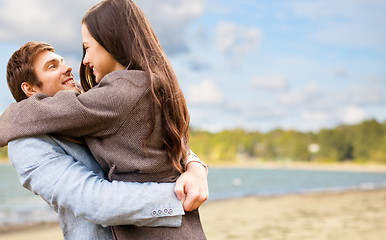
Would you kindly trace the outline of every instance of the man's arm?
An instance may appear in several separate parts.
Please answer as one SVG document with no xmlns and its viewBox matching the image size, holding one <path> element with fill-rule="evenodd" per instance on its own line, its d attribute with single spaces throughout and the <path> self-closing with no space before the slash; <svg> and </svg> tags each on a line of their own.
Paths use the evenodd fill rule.
<svg viewBox="0 0 386 240">
<path fill-rule="evenodd" d="M 71 209 L 77 217 L 82 217 L 94 223 L 106 226 L 133 224 L 139 226 L 165 226 L 176 227 L 181 225 L 181 217 L 184 213 L 181 202 L 176 197 L 174 193 L 174 184 L 170 183 L 159 184 L 155 183 L 127 183 L 115 181 L 109 182 L 88 169 L 81 161 L 75 161 L 73 157 L 69 155 L 50 137 L 46 135 L 37 137 L 20 139 L 10 142 L 8 147 L 9 157 L 17 172 L 22 185 L 41 197 L 57 211 L 60 207 Z"/>
</svg>

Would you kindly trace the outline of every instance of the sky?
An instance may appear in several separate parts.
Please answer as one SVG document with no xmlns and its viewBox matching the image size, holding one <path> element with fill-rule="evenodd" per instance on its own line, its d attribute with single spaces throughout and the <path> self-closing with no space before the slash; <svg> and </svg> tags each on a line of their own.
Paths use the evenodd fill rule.
<svg viewBox="0 0 386 240">
<path fill-rule="evenodd" d="M 368 119 L 375 119 L 381 122 L 386 121 L 386 9 L 386 1 L 382 0 L 191 0 L 137 0 L 136 2 L 148 17 L 176 73 L 188 104 L 193 128 L 215 132 L 227 129 L 242 128 L 246 130 L 266 132 L 277 128 L 302 131 L 318 131 L 323 128 L 332 128 L 341 124 L 356 124 Z M 51 44 L 73 69 L 74 74 L 77 79 L 82 50 L 81 18 L 88 9 L 99 0 L 0 0 L 0 113 L 14 101 L 6 85 L 6 65 L 13 52 L 29 41 L 44 41 Z"/>
</svg>

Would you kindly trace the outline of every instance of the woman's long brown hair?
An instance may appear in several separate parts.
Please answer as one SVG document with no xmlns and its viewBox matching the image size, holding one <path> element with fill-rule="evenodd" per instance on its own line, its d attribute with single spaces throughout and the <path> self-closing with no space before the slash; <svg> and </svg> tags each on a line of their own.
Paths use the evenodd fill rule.
<svg viewBox="0 0 386 240">
<path fill-rule="evenodd" d="M 128 67 L 128 69 L 145 71 L 149 75 L 151 82 L 151 91 L 153 96 L 153 114 L 155 111 L 155 107 L 161 109 L 163 133 L 165 148 L 168 156 L 172 161 L 174 166 L 181 172 L 183 170 L 181 162 L 185 160 L 188 154 L 189 148 L 189 115 L 185 99 L 173 69 L 162 48 L 149 22 L 144 14 L 134 2 L 130 0 L 105 0 L 94 6 L 87 12 L 83 18 L 82 23 L 86 25 L 90 33 L 97 42 L 103 47 L 121 64 Z M 80 70 L 80 76 L 82 87 L 86 91 L 96 85 L 95 78 L 89 68 L 83 64 L 83 59 L 82 60 Z M 155 123 L 154 113 L 148 136 L 144 139 L 143 143 L 144 149 L 154 129 Z M 83 48 L 83 58 L 86 52 Z"/>
</svg>

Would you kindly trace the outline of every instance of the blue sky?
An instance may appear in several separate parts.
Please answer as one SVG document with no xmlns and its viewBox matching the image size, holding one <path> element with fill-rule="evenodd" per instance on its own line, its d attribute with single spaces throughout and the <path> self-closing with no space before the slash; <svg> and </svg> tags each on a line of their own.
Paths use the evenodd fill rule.
<svg viewBox="0 0 386 240">
<path fill-rule="evenodd" d="M 386 15 L 386 2 L 382 0 L 244 0 L 137 0 L 138 5 L 143 9 L 153 26 L 176 72 L 188 103 L 192 127 L 215 131 L 237 128 L 251 130 L 268 131 L 276 128 L 293 129 L 304 131 L 316 131 L 342 124 L 354 124 L 373 117 L 382 122 L 386 120 Z M 0 111 L 4 110 L 13 101 L 6 84 L 6 64 L 12 53 L 24 43 L 31 40 L 50 42 L 73 68 L 76 77 L 81 56 L 80 21 L 87 9 L 99 1 L 93 0 L 70 0 L 66 1 L 52 0 L 0 0 L 0 87 Z"/>
</svg>

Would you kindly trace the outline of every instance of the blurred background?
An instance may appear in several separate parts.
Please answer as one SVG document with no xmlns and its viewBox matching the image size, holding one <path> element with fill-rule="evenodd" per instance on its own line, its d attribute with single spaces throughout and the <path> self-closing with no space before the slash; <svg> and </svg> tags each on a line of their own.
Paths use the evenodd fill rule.
<svg viewBox="0 0 386 240">
<path fill-rule="evenodd" d="M 318 131 L 322 128 L 334 127 L 340 124 L 357 124 L 366 119 L 375 119 L 380 122 L 385 121 L 386 79 L 386 18 L 384 14 L 386 5 L 383 1 L 375 0 L 366 1 L 360 0 L 279 0 L 275 1 L 245 0 L 162 0 L 137 0 L 138 4 L 147 15 L 176 71 L 190 107 L 192 127 L 215 132 L 227 129 L 242 128 L 246 130 L 270 131 L 277 128 L 307 131 Z M 37 0 L 0 0 L 0 74 L 3 78 L 0 87 L 1 102 L 0 110 L 4 110 L 13 100 L 4 81 L 6 65 L 11 54 L 27 41 L 46 41 L 55 47 L 58 54 L 62 55 L 77 76 L 81 53 L 80 21 L 83 15 L 91 5 L 99 0 L 77 0 L 59 1 Z"/>
<path fill-rule="evenodd" d="M 149 18 L 176 72 L 187 100 L 191 116 L 191 146 L 202 158 L 213 161 L 244 159 L 249 157 L 269 159 L 276 158 L 300 160 L 321 159 L 331 161 L 351 160 L 368 161 L 386 161 L 385 112 L 386 94 L 386 19 L 386 3 L 378 0 L 364 1 L 281 0 L 277 1 L 237 0 L 199 0 L 195 1 L 181 0 L 137 0 L 138 4 Z M 4 110 L 13 100 L 5 80 L 7 62 L 12 53 L 28 41 L 45 41 L 52 44 L 72 68 L 77 80 L 81 51 L 80 21 L 86 10 L 99 0 L 87 0 L 52 1 L 44 0 L 0 0 L 0 77 L 0 111 Z M 316 144 L 311 150 L 309 144 Z"/>
<path fill-rule="evenodd" d="M 247 195 L 267 195 L 309 192 L 320 190 L 384 188 L 386 184 L 385 172 L 386 154 L 386 47 L 386 2 L 380 0 L 163 0 L 136 0 L 138 4 L 148 17 L 158 37 L 176 72 L 187 101 L 191 117 L 190 143 L 192 150 L 211 166 L 222 165 L 263 167 L 289 168 L 299 163 L 334 163 L 334 169 L 342 163 L 361 164 L 354 167 L 357 175 L 346 175 L 340 172 L 334 175 L 319 175 L 314 172 L 263 172 L 227 171 L 229 168 L 216 168 L 209 176 L 212 200 Z M 44 41 L 50 43 L 73 69 L 74 76 L 78 79 L 78 70 L 82 55 L 81 18 L 89 7 L 99 2 L 98 0 L 0 0 L 0 113 L 14 101 L 6 85 L 6 64 L 13 52 L 29 41 Z M 361 173 L 369 164 L 376 165 L 377 173 Z M 0 157 L 7 163 L 6 148 L 1 148 Z M 228 188 L 220 186 L 229 179 Z M 0 218 L 7 215 L 0 210 Z M 12 168 L 7 166 L 7 173 Z"/>
</svg>

